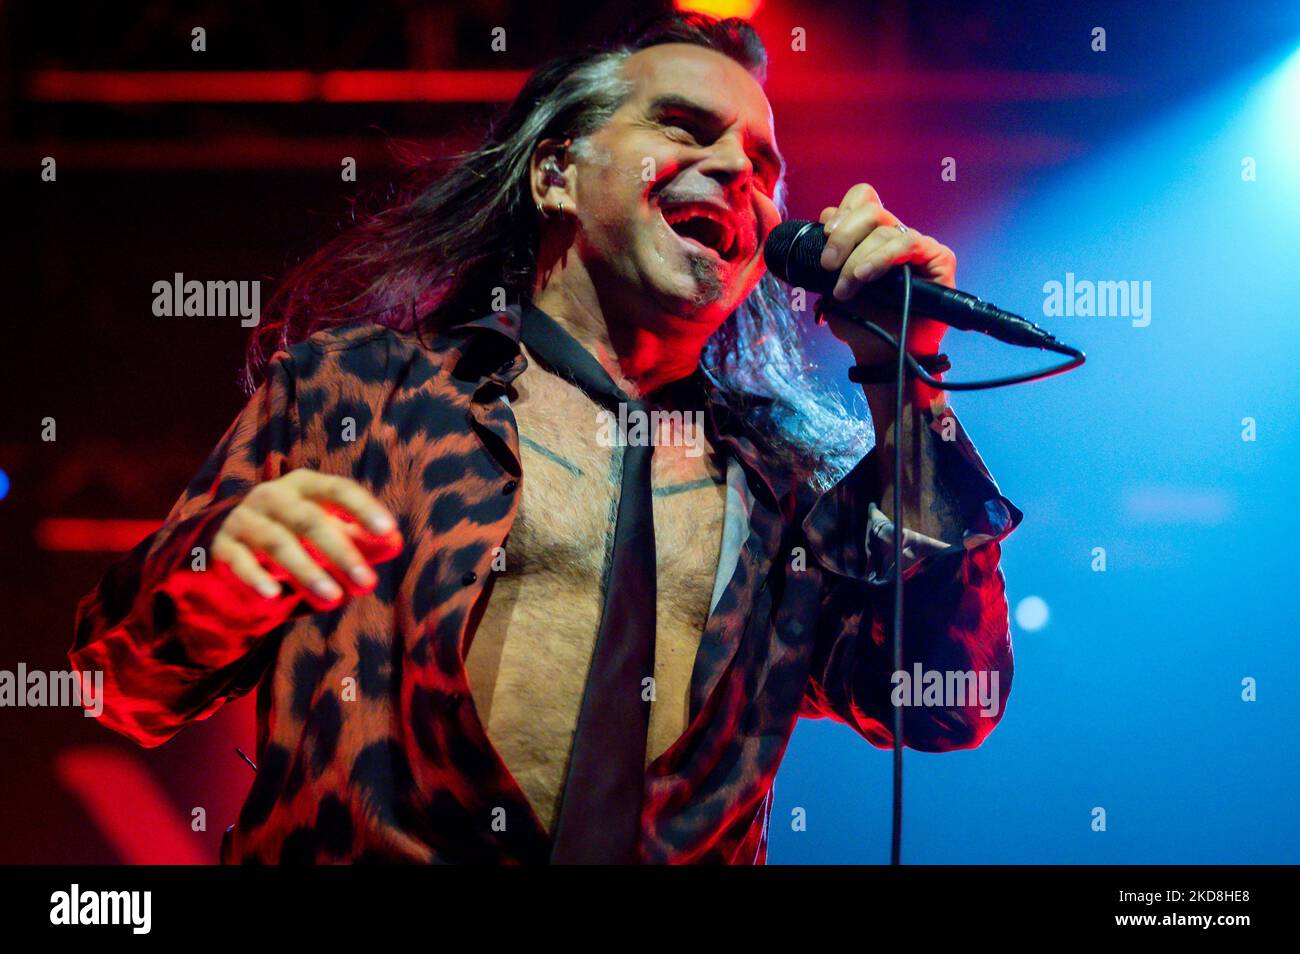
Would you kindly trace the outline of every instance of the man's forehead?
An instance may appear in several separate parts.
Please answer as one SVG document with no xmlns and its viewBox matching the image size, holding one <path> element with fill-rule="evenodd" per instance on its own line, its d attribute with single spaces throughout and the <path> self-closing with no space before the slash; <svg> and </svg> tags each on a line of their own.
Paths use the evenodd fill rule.
<svg viewBox="0 0 1300 954">
<path fill-rule="evenodd" d="M 662 97 L 673 96 L 687 99 L 710 111 L 729 117 L 747 115 L 751 120 L 759 118 L 771 129 L 771 108 L 761 85 L 742 65 L 720 52 L 693 44 L 673 43 L 653 46 L 633 53 L 624 63 L 624 76 L 636 84 L 630 101 L 642 107 Z"/>
</svg>

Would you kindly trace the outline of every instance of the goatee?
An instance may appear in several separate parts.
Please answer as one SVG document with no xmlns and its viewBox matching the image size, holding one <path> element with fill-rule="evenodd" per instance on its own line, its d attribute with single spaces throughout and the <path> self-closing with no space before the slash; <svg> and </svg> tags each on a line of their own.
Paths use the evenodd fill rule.
<svg viewBox="0 0 1300 954">
<path fill-rule="evenodd" d="M 725 290 L 719 268 L 716 262 L 705 255 L 688 255 L 690 267 L 697 291 L 693 297 L 695 306 L 710 306 L 722 298 Z"/>
</svg>

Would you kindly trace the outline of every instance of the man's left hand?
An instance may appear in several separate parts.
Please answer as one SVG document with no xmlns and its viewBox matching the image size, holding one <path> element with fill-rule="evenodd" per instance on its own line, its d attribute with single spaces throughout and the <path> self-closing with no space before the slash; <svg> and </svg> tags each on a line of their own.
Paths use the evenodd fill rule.
<svg viewBox="0 0 1300 954">
<path fill-rule="evenodd" d="M 827 243 L 820 262 L 823 268 L 840 271 L 833 296 L 839 303 L 848 303 L 866 283 L 905 263 L 913 265 L 913 276 L 954 288 L 956 260 L 954 252 L 936 239 L 901 225 L 897 217 L 884 208 L 874 187 L 861 182 L 849 189 L 838 207 L 826 207 L 818 218 L 827 231 Z M 859 363 L 869 363 L 892 358 L 892 349 L 874 334 L 848 322 L 828 315 L 828 323 L 835 336 L 850 345 Z M 915 355 L 934 355 L 947 328 L 945 324 L 913 314 L 909 320 L 907 349 Z M 843 305 L 897 336 L 901 317 L 897 309 L 888 309 L 862 300 Z"/>
</svg>

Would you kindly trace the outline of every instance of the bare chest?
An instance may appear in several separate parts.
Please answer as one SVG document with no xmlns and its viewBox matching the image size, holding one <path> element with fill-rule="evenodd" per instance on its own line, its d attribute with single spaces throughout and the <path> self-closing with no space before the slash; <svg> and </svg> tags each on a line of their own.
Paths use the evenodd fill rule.
<svg viewBox="0 0 1300 954">
<path fill-rule="evenodd" d="M 603 593 L 601 584 L 613 538 L 623 449 L 600 439 L 597 407 L 568 386 L 538 372 L 533 387 L 512 405 L 519 428 L 523 476 L 520 508 L 505 548 L 505 572 L 498 575 L 467 653 L 466 667 L 475 704 L 492 742 L 548 829 L 553 823 L 600 621 Z M 666 750 L 686 729 L 691 672 L 709 610 L 721 543 L 725 494 L 701 441 L 697 449 L 679 435 L 662 432 L 655 450 L 652 471 L 657 573 L 655 691 L 647 748 L 648 762 Z"/>
</svg>

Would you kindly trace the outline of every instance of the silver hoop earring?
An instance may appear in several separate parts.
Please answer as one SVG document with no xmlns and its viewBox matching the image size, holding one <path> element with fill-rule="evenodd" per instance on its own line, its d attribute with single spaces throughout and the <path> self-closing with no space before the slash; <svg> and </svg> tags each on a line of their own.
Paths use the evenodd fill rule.
<svg viewBox="0 0 1300 954">
<path fill-rule="evenodd" d="M 545 219 L 564 219 L 565 204 L 561 199 L 558 204 L 558 212 L 553 216 L 550 211 L 545 208 L 540 201 L 535 203 L 538 213 Z"/>
</svg>

